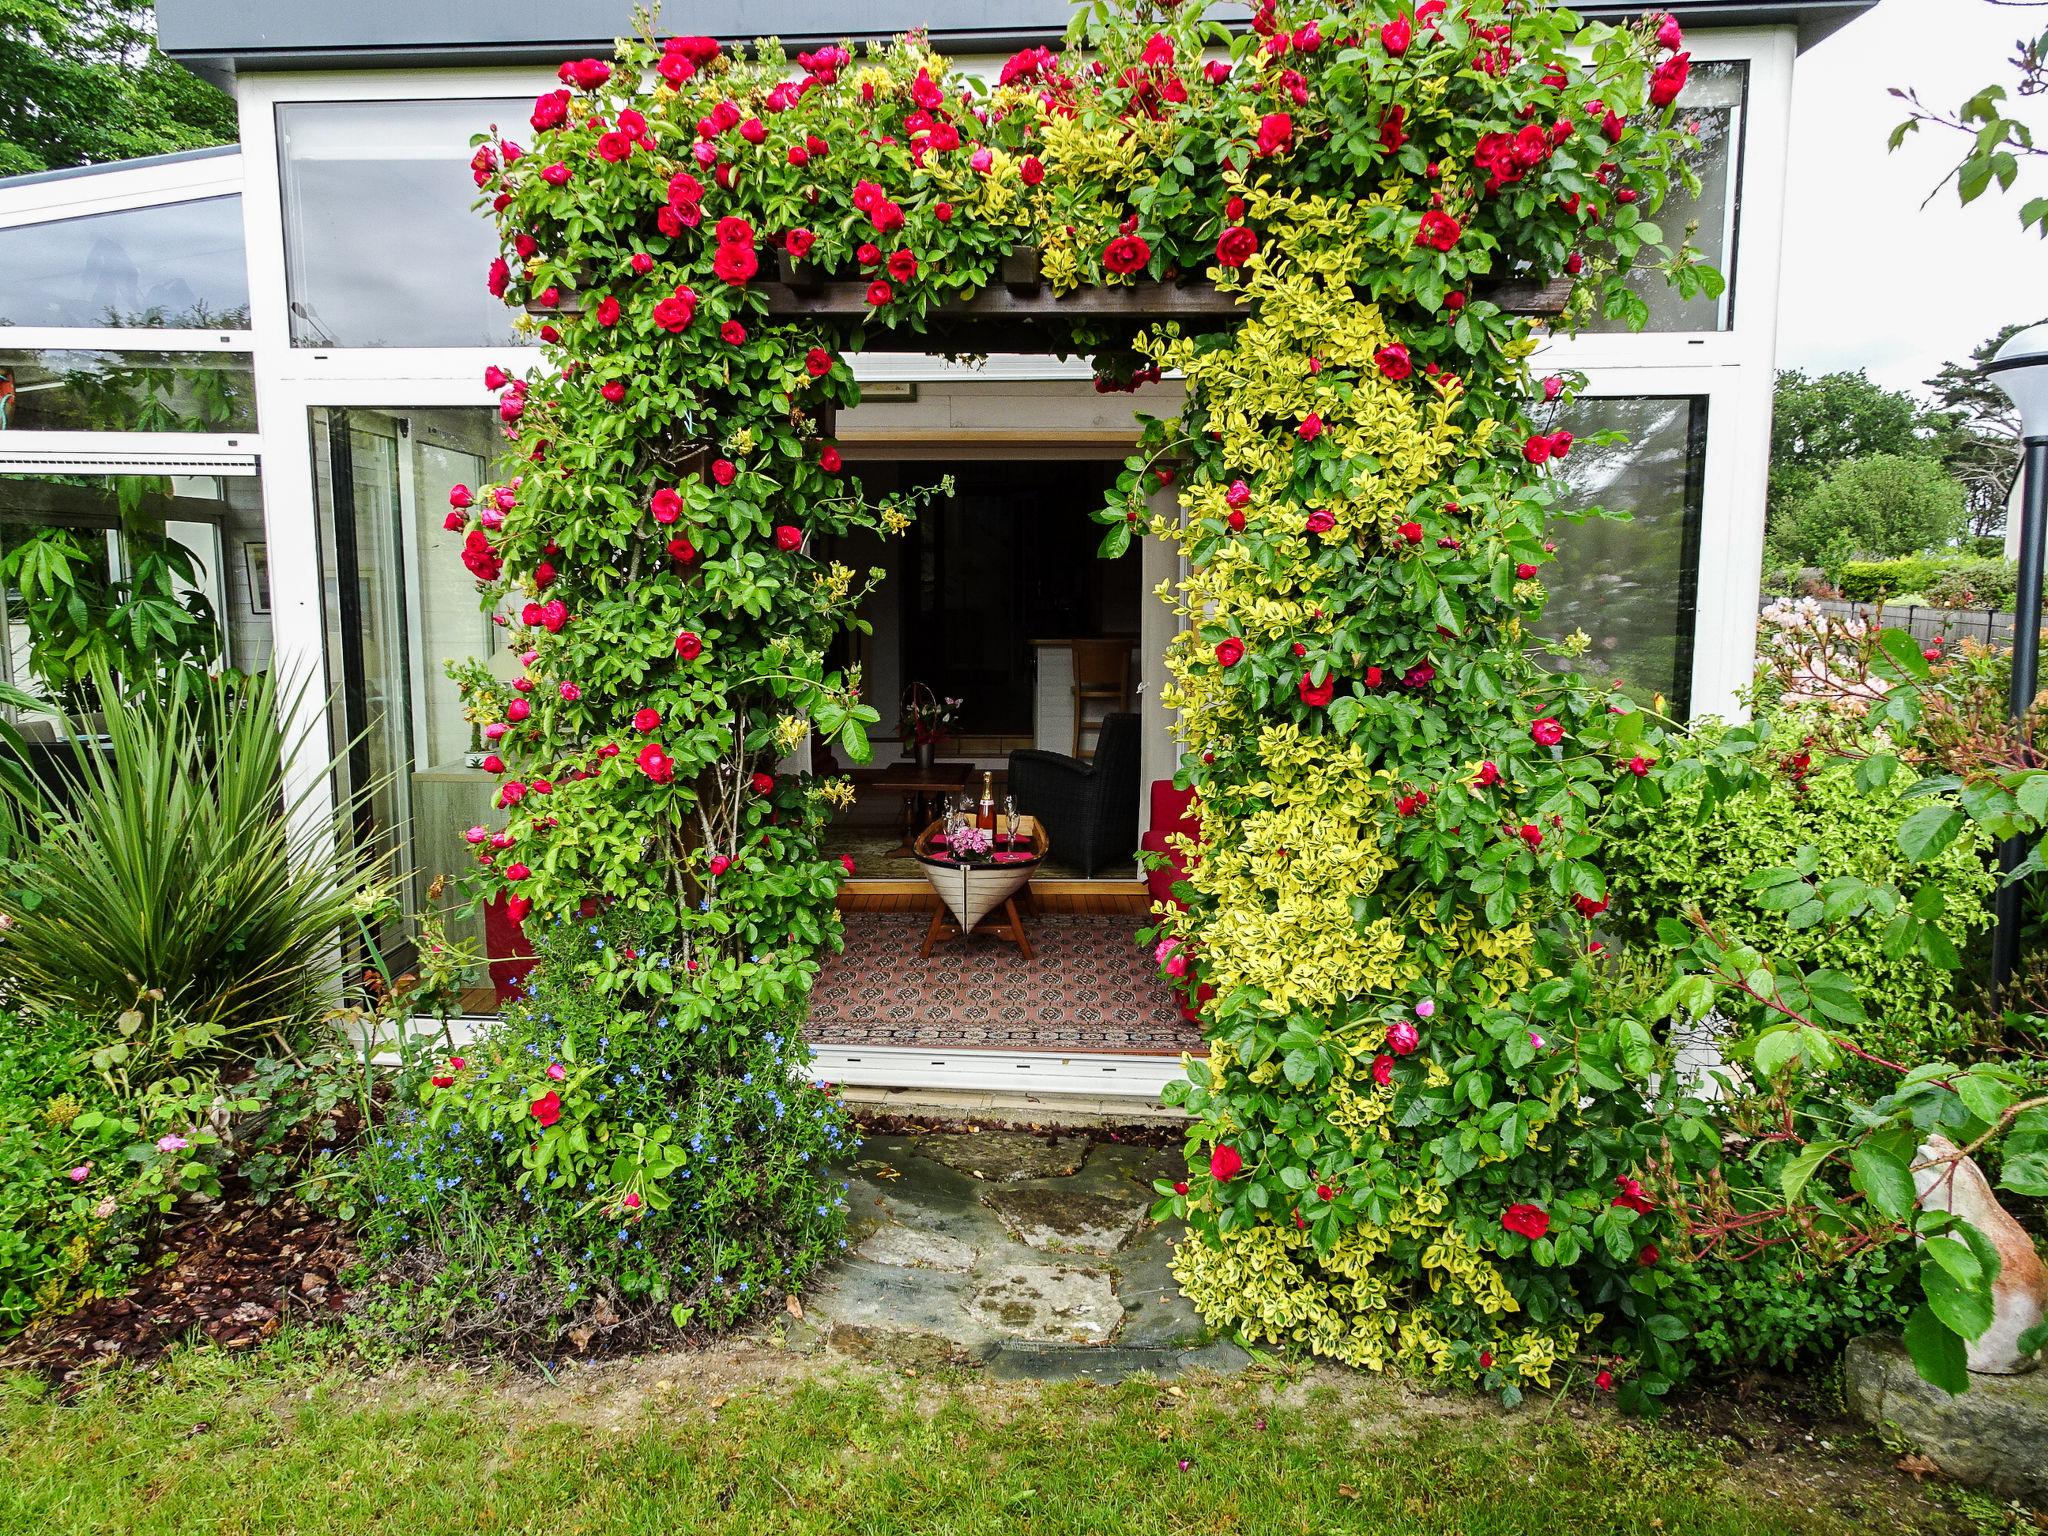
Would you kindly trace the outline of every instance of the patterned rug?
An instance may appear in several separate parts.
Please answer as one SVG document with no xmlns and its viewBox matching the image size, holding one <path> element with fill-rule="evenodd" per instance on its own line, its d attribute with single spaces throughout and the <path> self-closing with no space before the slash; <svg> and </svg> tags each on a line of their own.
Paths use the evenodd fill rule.
<svg viewBox="0 0 2048 1536">
<path fill-rule="evenodd" d="M 1203 1049 L 1199 1029 L 1182 1019 L 1176 1003 L 1132 938 L 1139 921 L 1130 917 L 1044 916 L 1027 922 L 1035 958 L 1026 962 L 1013 944 L 985 937 L 939 943 L 928 960 L 917 953 L 930 918 L 922 913 L 853 912 L 845 916 L 846 951 L 827 961 L 813 990 L 808 1037 L 813 1043 L 1175 1054 Z"/>
</svg>

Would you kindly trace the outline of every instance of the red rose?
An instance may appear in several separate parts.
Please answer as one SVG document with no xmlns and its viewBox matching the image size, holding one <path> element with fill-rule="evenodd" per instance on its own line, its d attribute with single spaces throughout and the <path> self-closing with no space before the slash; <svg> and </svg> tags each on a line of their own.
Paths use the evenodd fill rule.
<svg viewBox="0 0 2048 1536">
<path fill-rule="evenodd" d="M 459 484 L 451 489 L 448 499 L 451 507 L 458 509 L 466 509 L 473 505 L 474 499 L 470 488 L 465 485 Z"/>
<path fill-rule="evenodd" d="M 1305 670 L 1298 685 L 1298 694 L 1302 703 L 1311 707 L 1318 708 L 1328 705 L 1333 697 L 1335 684 L 1334 674 L 1329 675 L 1319 684 L 1312 681 L 1312 672 Z"/>
<path fill-rule="evenodd" d="M 1689 53 L 1679 53 L 1657 65 L 1651 81 L 1650 98 L 1652 105 L 1661 108 L 1671 105 L 1683 90 L 1687 82 L 1689 67 Z"/>
<path fill-rule="evenodd" d="M 1220 1182 L 1228 1182 L 1244 1167 L 1244 1160 L 1236 1149 L 1226 1143 L 1220 1143 L 1212 1149 L 1210 1161 L 1211 1176 Z"/>
<path fill-rule="evenodd" d="M 1424 532 L 1420 524 L 1411 520 L 1401 523 L 1397 530 L 1400 537 L 1410 544 L 1420 544 L 1424 536 Z"/>
<path fill-rule="evenodd" d="M 1482 761 L 1474 782 L 1481 787 L 1489 787 L 1500 781 L 1500 774 L 1496 765 L 1490 760 Z"/>
<path fill-rule="evenodd" d="M 811 376 L 821 378 L 829 374 L 833 367 L 833 357 L 823 348 L 812 347 L 808 352 L 806 358 L 806 369 Z"/>
<path fill-rule="evenodd" d="M 528 866 L 522 862 L 514 862 L 506 867 L 504 874 L 507 881 L 514 882 L 522 881 L 531 877 L 532 872 Z"/>
<path fill-rule="evenodd" d="M 714 272 L 722 281 L 735 285 L 743 285 L 758 273 L 758 260 L 752 245 L 720 244 L 714 258 Z"/>
<path fill-rule="evenodd" d="M 715 877 L 722 876 L 731 865 L 731 860 L 728 856 L 721 854 L 715 854 L 708 861 L 709 872 Z"/>
<path fill-rule="evenodd" d="M 617 299 L 610 295 L 605 295 L 596 306 L 594 314 L 597 323 L 600 327 L 609 328 L 615 325 L 621 315 L 621 307 Z"/>
<path fill-rule="evenodd" d="M 694 632 L 686 631 L 679 634 L 675 642 L 675 650 L 679 657 L 686 661 L 694 660 L 702 654 L 703 646 L 701 640 Z"/>
<path fill-rule="evenodd" d="M 688 537 L 678 536 L 670 540 L 667 546 L 667 552 L 670 558 L 681 564 L 687 564 L 694 560 L 697 552 Z"/>
<path fill-rule="evenodd" d="M 1390 1055 L 1383 1053 L 1375 1056 L 1371 1069 L 1373 1078 L 1377 1086 L 1384 1088 L 1390 1085 L 1395 1065 L 1394 1058 Z"/>
<path fill-rule="evenodd" d="M 784 245 L 787 252 L 793 259 L 800 260 L 805 258 L 814 245 L 816 235 L 808 229 L 799 227 L 791 230 L 784 236 Z"/>
<path fill-rule="evenodd" d="M 1454 216 L 1437 209 L 1431 209 L 1422 214 L 1416 237 L 1416 243 L 1442 252 L 1451 250 L 1462 234 L 1462 225 Z"/>
<path fill-rule="evenodd" d="M 1383 46 L 1390 55 L 1398 56 L 1406 52 L 1412 41 L 1412 25 L 1406 17 L 1399 17 L 1381 26 L 1380 35 Z"/>
<path fill-rule="evenodd" d="M 721 488 L 730 486 L 736 477 L 737 471 L 736 466 L 729 460 L 721 458 L 714 461 L 711 467 L 712 480 Z"/>
<path fill-rule="evenodd" d="M 1541 829 L 1532 823 L 1524 823 L 1519 827 L 1517 834 L 1532 851 L 1540 848 L 1544 839 Z"/>
<path fill-rule="evenodd" d="M 1573 434 L 1565 429 L 1551 434 L 1549 440 L 1550 453 L 1553 458 L 1563 458 L 1567 456 L 1575 440 Z"/>
<path fill-rule="evenodd" d="M 751 775 L 750 782 L 755 794 L 765 796 L 773 792 L 775 782 L 773 775 L 765 772 L 757 771 Z"/>
<path fill-rule="evenodd" d="M 1506 1230 L 1532 1240 L 1539 1239 L 1547 1233 L 1549 1226 L 1549 1216 L 1542 1207 L 1527 1203 L 1517 1203 L 1509 1206 L 1501 1217 L 1501 1224 Z"/>
<path fill-rule="evenodd" d="M 446 531 L 459 531 L 466 526 L 467 520 L 462 511 L 451 511 L 444 516 L 443 526 Z"/>
<path fill-rule="evenodd" d="M 670 298 L 660 301 L 654 308 L 654 318 L 658 326 L 672 333 L 677 333 L 687 328 L 694 317 L 696 302 L 695 292 L 687 287 L 678 287 Z"/>
<path fill-rule="evenodd" d="M 1041 162 L 1035 155 L 1025 157 L 1020 164 L 1019 169 L 1020 180 L 1027 186 L 1035 186 L 1042 182 L 1045 172 Z"/>
<path fill-rule="evenodd" d="M 888 257 L 886 266 L 891 278 L 898 282 L 907 282 L 914 278 L 918 269 L 917 257 L 908 249 L 899 249 Z"/>
<path fill-rule="evenodd" d="M 1128 276 L 1141 271 L 1150 260 L 1151 251 L 1148 242 L 1136 235 L 1121 235 L 1109 242 L 1102 254 L 1103 265 L 1110 272 Z"/>
<path fill-rule="evenodd" d="M 452 1086 L 454 1082 L 453 1076 L 435 1076 L 430 1079 L 433 1088 L 444 1089 Z"/>
<path fill-rule="evenodd" d="M 940 222 L 950 222 L 954 215 L 954 208 L 951 203 L 942 201 L 936 204 L 933 209 L 934 215 Z"/>
<path fill-rule="evenodd" d="M 1656 760 L 1638 755 L 1631 758 L 1626 765 L 1629 772 L 1636 777 L 1646 777 L 1654 765 Z"/>
<path fill-rule="evenodd" d="M 1522 562 L 1516 565 L 1516 575 L 1518 580 L 1527 580 L 1535 578 L 1538 574 L 1538 567 L 1532 563 Z"/>
<path fill-rule="evenodd" d="M 1644 1244 L 1640 1250 L 1638 1256 L 1639 1265 L 1643 1267 L 1651 1267 L 1658 1263 L 1661 1256 L 1659 1248 L 1654 1244 Z"/>
<path fill-rule="evenodd" d="M 631 271 L 637 275 L 644 275 L 651 271 L 653 266 L 653 259 L 651 255 L 645 252 L 636 252 L 631 258 L 629 264 Z"/>
<path fill-rule="evenodd" d="M 1413 374 L 1412 358 L 1404 344 L 1392 343 L 1377 350 L 1374 356 L 1375 363 L 1386 378 L 1395 381 L 1405 380 Z"/>
<path fill-rule="evenodd" d="M 828 473 L 838 474 L 843 466 L 843 458 L 835 448 L 828 446 L 822 450 L 819 461 L 821 469 Z"/>
<path fill-rule="evenodd" d="M 551 186 L 559 187 L 565 184 L 571 175 L 570 169 L 564 164 L 558 162 L 545 167 L 541 173 L 541 179 Z"/>
<path fill-rule="evenodd" d="M 1613 1387 L 1613 1376 L 1611 1370 L 1603 1369 L 1595 1374 L 1594 1385 L 1599 1391 L 1611 1391 Z"/>
<path fill-rule="evenodd" d="M 1526 461 L 1533 465 L 1541 465 L 1547 462 L 1553 454 L 1549 438 L 1539 433 L 1527 438 L 1522 451 Z"/>
<path fill-rule="evenodd" d="M 839 860 L 846 875 L 853 876 L 856 872 L 856 863 L 851 855 L 842 854 Z"/>
<path fill-rule="evenodd" d="M 1621 1192 L 1610 1202 L 1613 1207 L 1629 1209 L 1641 1215 L 1647 1215 L 1654 1211 L 1656 1205 L 1647 1196 L 1638 1180 L 1630 1176 L 1623 1175 L 1616 1178 L 1615 1185 Z"/>
<path fill-rule="evenodd" d="M 1323 509 L 1318 509 L 1311 512 L 1305 522 L 1305 533 L 1319 535 L 1328 533 L 1334 528 L 1335 520 L 1333 514 Z"/>
<path fill-rule="evenodd" d="M 1561 723 L 1553 717 L 1541 717 L 1533 723 L 1530 729 L 1531 738 L 1541 746 L 1552 747 L 1559 745 L 1564 738 L 1565 733 Z"/>
<path fill-rule="evenodd" d="M 747 333 L 740 321 L 729 319 L 722 324 L 720 332 L 721 338 L 726 344 L 734 346 L 742 345 L 747 340 Z"/>
<path fill-rule="evenodd" d="M 1259 243 L 1256 234 L 1247 227 L 1233 225 L 1224 229 L 1219 237 L 1216 252 L 1218 263 L 1225 267 L 1234 268 L 1241 267 L 1249 257 L 1258 251 Z"/>
<path fill-rule="evenodd" d="M 677 521 L 685 505 L 678 492 L 668 488 L 661 488 L 656 491 L 651 501 L 651 514 L 658 524 L 671 524 Z"/>
<path fill-rule="evenodd" d="M 654 783 L 663 784 L 671 782 L 674 777 L 674 762 L 657 742 L 648 742 L 636 754 L 636 765 Z"/>
<path fill-rule="evenodd" d="M 1245 649 L 1241 640 L 1235 637 L 1228 637 L 1216 645 L 1215 654 L 1218 664 L 1226 668 L 1235 666 L 1243 657 Z"/>
<path fill-rule="evenodd" d="M 869 283 L 865 293 L 865 300 L 870 306 L 879 307 L 890 303 L 894 297 L 893 287 L 886 281 L 878 279 Z"/>
<path fill-rule="evenodd" d="M 1291 147 L 1293 139 L 1293 124 L 1291 116 L 1286 113 L 1271 113 L 1262 117 L 1257 136 L 1257 153 L 1261 156 L 1270 156 L 1283 152 Z"/>
<path fill-rule="evenodd" d="M 642 707 L 633 715 L 632 724 L 634 729 L 644 734 L 652 732 L 659 726 L 661 717 L 659 711 L 652 707 Z"/>
<path fill-rule="evenodd" d="M 552 1127 L 560 1119 L 562 1108 L 561 1100 L 557 1092 L 550 1090 L 544 1096 L 530 1104 L 529 1113 L 543 1128 Z"/>
<path fill-rule="evenodd" d="M 1319 414 L 1311 412 L 1297 428 L 1297 435 L 1303 442 L 1313 442 L 1323 432 L 1323 423 Z"/>
<path fill-rule="evenodd" d="M 624 400 L 626 393 L 626 387 L 622 381 L 608 381 L 600 387 L 601 397 L 608 403 L 617 404 Z"/>
<path fill-rule="evenodd" d="M 779 549 L 785 552 L 794 552 L 801 548 L 805 537 L 801 529 L 791 525 L 777 526 L 774 532 L 775 543 Z"/>
</svg>

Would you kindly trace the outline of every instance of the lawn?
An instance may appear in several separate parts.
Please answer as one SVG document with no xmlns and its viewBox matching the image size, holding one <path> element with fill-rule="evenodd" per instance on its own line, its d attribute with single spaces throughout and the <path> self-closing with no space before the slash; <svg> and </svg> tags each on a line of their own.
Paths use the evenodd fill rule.
<svg viewBox="0 0 2048 1536">
<path fill-rule="evenodd" d="M 1603 1410 L 1540 1401 L 1507 1415 L 1468 1395 L 1432 1396 L 1349 1374 L 1258 1371 L 1237 1380 L 1044 1385 L 818 1366 L 760 1345 L 666 1356 L 565 1376 L 348 1369 L 289 1335 L 253 1359 L 184 1351 L 153 1372 L 117 1375 L 64 1405 L 25 1376 L 0 1380 L 0 1439 L 9 1449 L 0 1531 L 195 1536 L 205 1533 L 376 1532 L 807 1533 L 1395 1532 L 1463 1535 L 1661 1531 L 1699 1536 L 1958 1529 L 1953 1513 L 1892 1470 L 1881 1450 L 1787 1427 L 1739 1438 L 1627 1421 Z"/>
</svg>

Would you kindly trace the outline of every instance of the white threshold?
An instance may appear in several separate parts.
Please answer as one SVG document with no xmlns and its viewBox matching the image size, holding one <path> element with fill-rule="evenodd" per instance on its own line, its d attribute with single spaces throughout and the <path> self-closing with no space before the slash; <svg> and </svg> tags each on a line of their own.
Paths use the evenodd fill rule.
<svg viewBox="0 0 2048 1536">
<path fill-rule="evenodd" d="M 812 1046 L 811 1079 L 846 1087 L 976 1093 L 1024 1093 L 1133 1100 L 1157 1107 L 1165 1085 L 1183 1075 L 1180 1057 L 1160 1054 L 1034 1051 L 975 1047 L 951 1049 L 877 1045 L 835 1044 Z M 460 1049 L 496 1019 L 492 1016 L 458 1016 L 443 1020 L 421 1016 L 411 1020 L 412 1033 Z M 381 1064 L 396 1065 L 397 1055 L 386 1049 L 372 1059 Z"/>
</svg>

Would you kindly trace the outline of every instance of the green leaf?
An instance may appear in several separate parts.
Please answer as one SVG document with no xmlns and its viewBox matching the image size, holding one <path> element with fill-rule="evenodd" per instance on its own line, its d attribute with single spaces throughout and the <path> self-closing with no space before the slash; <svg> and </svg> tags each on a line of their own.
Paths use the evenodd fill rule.
<svg viewBox="0 0 2048 1536">
<path fill-rule="evenodd" d="M 1973 1116 L 1987 1123 L 1996 1122 L 2014 1101 L 2014 1093 L 2008 1085 L 1976 1070 L 1956 1078 L 1952 1086 L 1958 1097 Z"/>
<path fill-rule="evenodd" d="M 1901 1220 L 1908 1216 L 1917 1202 L 1917 1190 L 1905 1160 L 1866 1143 L 1851 1154 L 1853 1182 L 1882 1214 L 1894 1220 Z"/>
<path fill-rule="evenodd" d="M 2048 1198 L 2048 1152 L 2031 1152 L 2017 1155 L 2008 1155 L 2002 1171 L 2000 1187 L 2031 1197 Z"/>
<path fill-rule="evenodd" d="M 1898 830 L 1897 839 L 1900 849 L 1912 862 L 1921 863 L 1938 856 L 1952 844 L 1963 828 L 1966 818 L 1958 806 L 1937 802 L 1925 806 L 1908 817 Z"/>
<path fill-rule="evenodd" d="M 1787 1163 L 1780 1173 L 1779 1180 L 1781 1189 L 1787 1202 L 1797 1202 L 1802 1191 L 1822 1162 L 1843 1145 L 1835 1140 L 1811 1143 Z"/>
<path fill-rule="evenodd" d="M 1922 1263 L 1920 1276 L 1927 1305 L 1944 1324 L 1965 1340 L 1978 1338 L 1990 1327 L 1994 1314 L 1993 1302 L 1988 1281 L 1983 1281 L 1980 1265 L 1977 1283 L 1965 1283 L 1940 1262 Z M 1932 1257 L 1934 1249 L 1944 1243 L 1966 1255 L 1970 1251 L 1954 1237 L 1936 1236 L 1923 1245 L 1923 1252 Z"/>
<path fill-rule="evenodd" d="M 1925 1380 L 1951 1396 L 1960 1396 L 1969 1389 L 1966 1346 L 1964 1340 L 1944 1324 L 1928 1306 L 1922 1304 L 1909 1317 L 1903 1329 L 1904 1342 L 1917 1372 Z"/>
</svg>

